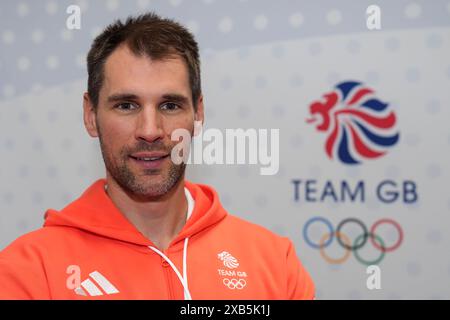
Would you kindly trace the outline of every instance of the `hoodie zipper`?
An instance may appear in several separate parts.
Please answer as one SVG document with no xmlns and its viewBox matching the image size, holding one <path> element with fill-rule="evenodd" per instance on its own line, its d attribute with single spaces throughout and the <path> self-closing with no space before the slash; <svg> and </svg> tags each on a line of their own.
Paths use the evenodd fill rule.
<svg viewBox="0 0 450 320">
<path fill-rule="evenodd" d="M 162 265 L 164 272 L 166 283 L 167 289 L 168 287 L 169 298 L 170 300 L 174 300 L 175 299 L 175 295 L 174 293 L 172 277 L 171 270 L 170 266 L 168 262 L 162 258 L 161 257 L 162 263 Z"/>
</svg>

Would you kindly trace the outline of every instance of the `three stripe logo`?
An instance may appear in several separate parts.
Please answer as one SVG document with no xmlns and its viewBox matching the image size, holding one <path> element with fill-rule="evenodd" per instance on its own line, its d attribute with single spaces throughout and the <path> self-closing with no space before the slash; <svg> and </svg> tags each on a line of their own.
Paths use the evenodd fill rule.
<svg viewBox="0 0 450 320">
<path fill-rule="evenodd" d="M 119 290 L 98 271 L 94 271 L 88 275 L 91 277 L 81 282 L 80 286 L 74 289 L 74 290 L 77 295 L 88 296 L 101 296 L 106 293 L 107 295 L 119 293 Z"/>
</svg>

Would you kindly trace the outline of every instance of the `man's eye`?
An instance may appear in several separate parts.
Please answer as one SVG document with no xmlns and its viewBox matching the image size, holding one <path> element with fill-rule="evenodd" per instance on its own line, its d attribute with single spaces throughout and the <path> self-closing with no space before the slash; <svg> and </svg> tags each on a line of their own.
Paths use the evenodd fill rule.
<svg viewBox="0 0 450 320">
<path fill-rule="evenodd" d="M 164 110 L 170 111 L 174 111 L 180 108 L 177 104 L 173 103 L 163 103 L 165 104 L 161 105 L 161 109 Z"/>
<path fill-rule="evenodd" d="M 137 106 L 135 104 L 131 103 L 121 103 L 117 105 L 116 104 L 116 108 L 120 110 L 133 110 L 137 108 Z"/>
</svg>

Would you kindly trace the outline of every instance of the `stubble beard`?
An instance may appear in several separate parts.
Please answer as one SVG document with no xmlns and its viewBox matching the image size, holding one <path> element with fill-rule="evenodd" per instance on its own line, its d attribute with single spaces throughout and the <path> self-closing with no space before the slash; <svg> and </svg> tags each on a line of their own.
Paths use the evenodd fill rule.
<svg viewBox="0 0 450 320">
<path fill-rule="evenodd" d="M 125 146 L 121 151 L 117 161 L 115 161 L 113 155 L 106 146 L 99 129 L 99 139 L 102 155 L 105 165 L 107 171 L 117 184 L 127 193 L 137 198 L 146 199 L 151 199 L 163 196 L 173 189 L 183 177 L 185 172 L 186 166 L 184 162 L 178 165 L 174 163 L 170 159 L 170 148 L 169 152 L 169 169 L 148 169 L 142 170 L 142 174 L 137 175 L 131 169 L 129 165 L 130 157 L 130 152 Z M 162 142 L 155 142 L 149 149 L 149 144 L 145 142 L 140 142 L 136 151 L 146 151 L 167 150 L 163 146 Z"/>
</svg>

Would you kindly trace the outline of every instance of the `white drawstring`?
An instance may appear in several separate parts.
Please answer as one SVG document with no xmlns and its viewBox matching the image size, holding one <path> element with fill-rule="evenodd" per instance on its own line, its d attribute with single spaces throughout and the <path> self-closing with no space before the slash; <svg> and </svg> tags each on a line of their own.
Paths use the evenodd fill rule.
<svg viewBox="0 0 450 320">
<path fill-rule="evenodd" d="M 149 248 L 161 256 L 165 260 L 166 260 L 175 272 L 178 278 L 183 286 L 184 290 L 184 300 L 192 300 L 192 298 L 188 287 L 187 270 L 187 250 L 189 237 L 186 237 L 184 242 L 183 255 L 183 276 L 181 276 L 180 272 L 169 258 L 162 252 L 155 247 L 149 246 Z M 188 205 L 186 220 L 187 221 L 190 217 L 193 211 L 195 202 L 192 196 L 187 188 L 185 186 L 184 190 Z"/>
<path fill-rule="evenodd" d="M 187 268 L 187 255 L 188 237 L 186 237 L 184 242 L 183 257 L 183 278 L 185 282 L 186 287 L 185 288 L 184 294 L 185 296 L 185 300 L 192 300 L 188 287 Z"/>
<path fill-rule="evenodd" d="M 182 277 L 179 271 L 170 259 L 162 252 L 156 248 L 151 246 L 149 246 L 149 248 L 158 254 L 165 260 L 167 261 L 172 268 L 176 274 L 182 285 L 184 289 L 184 296 L 185 300 L 192 300 L 192 298 L 190 292 L 188 288 L 187 273 L 187 253 L 188 237 L 186 237 L 184 242 L 183 259 L 183 275 Z"/>
</svg>

